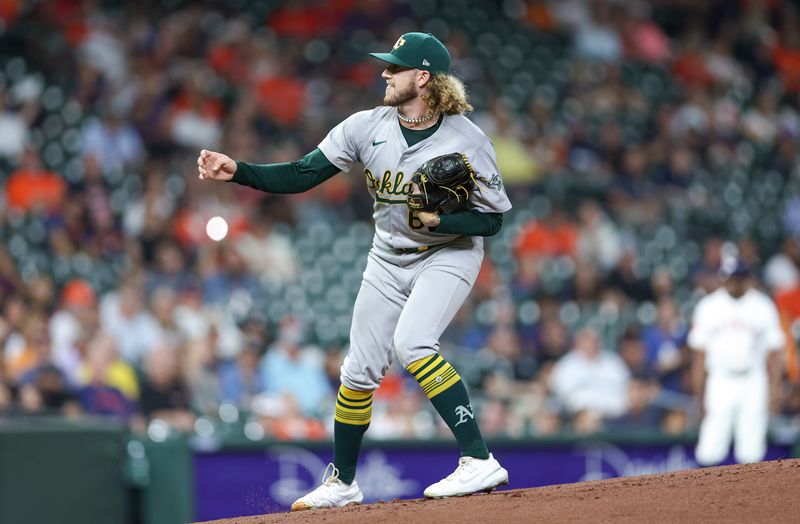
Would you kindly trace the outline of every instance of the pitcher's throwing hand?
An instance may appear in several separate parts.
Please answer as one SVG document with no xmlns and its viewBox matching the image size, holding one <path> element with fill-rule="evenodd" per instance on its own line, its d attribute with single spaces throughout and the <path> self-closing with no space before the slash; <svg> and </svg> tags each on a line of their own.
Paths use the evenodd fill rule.
<svg viewBox="0 0 800 524">
<path fill-rule="evenodd" d="M 235 161 L 226 155 L 221 153 L 205 150 L 201 151 L 197 161 L 199 177 L 201 180 L 208 179 L 224 181 L 231 180 L 237 168 Z"/>
</svg>

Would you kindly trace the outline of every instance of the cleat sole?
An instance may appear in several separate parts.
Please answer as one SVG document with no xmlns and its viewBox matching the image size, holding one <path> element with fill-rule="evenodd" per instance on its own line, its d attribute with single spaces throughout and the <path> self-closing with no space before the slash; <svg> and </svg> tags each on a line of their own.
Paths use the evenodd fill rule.
<svg viewBox="0 0 800 524">
<path fill-rule="evenodd" d="M 329 508 L 315 507 L 305 503 L 300 502 L 296 502 L 292 504 L 290 511 L 294 512 L 295 511 L 303 511 L 319 509 L 331 509 Z M 356 501 L 352 501 L 340 507 L 346 507 L 350 506 L 359 505 L 362 503 Z"/>
</svg>

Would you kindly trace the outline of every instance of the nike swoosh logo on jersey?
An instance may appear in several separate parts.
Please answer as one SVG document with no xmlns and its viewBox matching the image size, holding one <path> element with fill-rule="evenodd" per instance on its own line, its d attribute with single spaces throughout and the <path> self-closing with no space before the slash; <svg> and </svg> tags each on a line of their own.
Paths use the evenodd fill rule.
<svg viewBox="0 0 800 524">
<path fill-rule="evenodd" d="M 372 146 L 376 146 L 386 142 L 386 140 L 382 140 L 384 141 L 374 141 L 372 142 Z"/>
</svg>

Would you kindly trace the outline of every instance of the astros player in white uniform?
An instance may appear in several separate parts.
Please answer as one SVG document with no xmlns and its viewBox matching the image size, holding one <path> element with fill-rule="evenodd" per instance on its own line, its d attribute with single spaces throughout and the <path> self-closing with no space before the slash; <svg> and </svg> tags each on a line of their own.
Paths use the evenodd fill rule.
<svg viewBox="0 0 800 524">
<path fill-rule="evenodd" d="M 197 163 L 201 179 L 228 180 L 273 193 L 303 192 L 340 172 L 348 172 L 359 162 L 363 164 L 366 185 L 374 200 L 375 236 L 354 308 L 349 350 L 342 367 L 334 421 L 334 461 L 325 472 L 322 485 L 294 503 L 292 510 L 340 506 L 362 502 L 363 496 L 355 479 L 356 464 L 363 435 L 371 420 L 372 396 L 395 357 L 415 378 L 455 436 L 461 450 L 458 468 L 450 475 L 425 489 L 424 496 L 434 498 L 465 495 L 490 490 L 508 482 L 508 473 L 488 451 L 480 433 L 467 392 L 456 370 L 438 352 L 440 336 L 461 306 L 477 277 L 483 257 L 483 236 L 495 235 L 502 223 L 502 214 L 511 208 L 501 180 L 492 143 L 463 113 L 470 110 L 461 81 L 449 74 L 450 54 L 434 35 L 408 32 L 398 39 L 390 53 L 371 53 L 387 65 L 382 75 L 387 84 L 383 106 L 356 113 L 335 127 L 311 154 L 296 162 L 258 165 L 237 162 L 220 153 L 202 151 Z M 411 178 L 418 167 L 431 158 L 456 151 L 467 155 L 478 180 L 467 210 L 450 214 L 409 210 L 405 200 L 412 190 Z"/>
<path fill-rule="evenodd" d="M 697 462 L 705 466 L 719 464 L 727 457 L 732 437 L 734 440 L 734 457 L 738 463 L 759 462 L 766 453 L 766 440 L 769 409 L 769 394 L 770 378 L 777 380 L 779 368 L 779 351 L 784 345 L 784 336 L 776 307 L 767 295 L 751 287 L 747 266 L 740 260 L 732 257 L 724 261 L 720 274 L 725 280 L 722 286 L 699 301 L 696 307 L 688 340 L 690 347 L 696 351 L 695 372 L 701 381 L 706 372 L 703 405 L 705 412 L 695 453 Z"/>
</svg>

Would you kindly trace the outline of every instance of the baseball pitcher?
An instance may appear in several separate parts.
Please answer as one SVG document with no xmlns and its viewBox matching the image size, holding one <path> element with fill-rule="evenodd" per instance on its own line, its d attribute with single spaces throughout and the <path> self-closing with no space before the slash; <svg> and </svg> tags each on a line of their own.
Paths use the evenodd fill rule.
<svg viewBox="0 0 800 524">
<path fill-rule="evenodd" d="M 748 268 L 743 261 L 731 257 L 725 261 L 719 273 L 725 280 L 720 288 L 701 299 L 696 306 L 688 339 L 690 347 L 697 351 L 695 360 L 696 390 L 704 392 L 703 405 L 705 413 L 701 425 L 695 455 L 699 464 L 708 466 L 720 463 L 727 457 L 732 437 L 734 441 L 734 457 L 739 464 L 761 461 L 765 455 L 769 405 L 769 384 L 778 378 L 778 358 L 784 343 L 784 336 L 775 305 L 767 295 L 751 287 Z M 700 385 L 705 377 L 704 388 Z"/>
<path fill-rule="evenodd" d="M 353 114 L 333 129 L 312 153 L 292 163 L 258 165 L 238 162 L 221 153 L 202 151 L 197 161 L 200 179 L 231 181 L 273 193 L 295 193 L 308 190 L 340 172 L 349 172 L 358 161 L 364 164 L 364 181 L 374 201 L 375 236 L 354 308 L 349 350 L 341 369 L 341 385 L 337 395 L 334 428 L 334 461 L 324 473 L 322 485 L 292 504 L 292 510 L 341 506 L 362 502 L 363 496 L 354 477 L 363 435 L 371 421 L 373 395 L 395 356 L 415 379 L 454 434 L 462 454 L 455 472 L 424 490 L 424 496 L 434 498 L 465 495 L 493 489 L 508 482 L 508 473 L 486 449 L 465 386 L 455 369 L 438 353 L 440 336 L 461 306 L 477 277 L 483 257 L 483 237 L 496 234 L 502 225 L 502 214 L 511 208 L 499 172 L 492 143 L 463 113 L 471 110 L 461 81 L 449 74 L 450 56 L 445 46 L 431 34 L 413 32 L 401 35 L 389 53 L 370 54 L 387 65 L 381 76 L 387 82 L 383 106 Z"/>
</svg>

